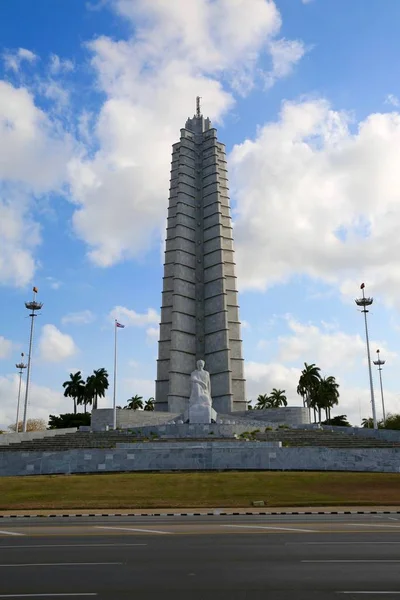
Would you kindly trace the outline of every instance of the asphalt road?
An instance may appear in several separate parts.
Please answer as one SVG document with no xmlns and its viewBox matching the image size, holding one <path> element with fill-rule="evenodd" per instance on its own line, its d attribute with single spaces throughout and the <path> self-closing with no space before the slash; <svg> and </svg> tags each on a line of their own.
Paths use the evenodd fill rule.
<svg viewBox="0 0 400 600">
<path fill-rule="evenodd" d="M 150 518 L 66 519 L 0 520 L 0 598 L 93 598 L 112 600 L 132 599 L 217 600 L 329 600 L 393 597 L 400 596 L 400 516 L 357 515 L 313 516 L 283 517 L 222 517 Z"/>
</svg>

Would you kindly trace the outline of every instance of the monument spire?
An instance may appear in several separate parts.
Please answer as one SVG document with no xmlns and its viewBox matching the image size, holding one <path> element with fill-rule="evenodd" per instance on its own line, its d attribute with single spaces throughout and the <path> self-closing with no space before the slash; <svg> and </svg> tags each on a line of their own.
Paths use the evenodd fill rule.
<svg viewBox="0 0 400 600">
<path fill-rule="evenodd" d="M 188 405 L 191 389 L 191 375 L 198 361 L 203 361 L 210 375 L 213 407 L 217 413 L 226 414 L 232 411 L 244 411 L 247 407 L 246 399 L 235 263 L 225 147 L 217 138 L 217 133 L 210 121 L 201 114 L 200 97 L 196 97 L 196 115 L 187 120 L 178 142 L 173 145 L 165 256 L 156 388 L 155 410 L 184 413 Z"/>
<path fill-rule="evenodd" d="M 196 98 L 196 117 L 199 118 L 201 117 L 201 106 L 200 102 L 201 98 L 202 97 L 198 96 Z"/>
</svg>

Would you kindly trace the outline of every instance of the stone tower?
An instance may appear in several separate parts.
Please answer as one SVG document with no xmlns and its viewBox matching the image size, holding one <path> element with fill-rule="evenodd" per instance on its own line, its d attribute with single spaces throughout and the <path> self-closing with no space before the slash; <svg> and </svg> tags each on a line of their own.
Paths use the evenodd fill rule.
<svg viewBox="0 0 400 600">
<path fill-rule="evenodd" d="M 221 414 L 246 409 L 245 386 L 237 289 L 225 146 L 217 140 L 217 130 L 212 127 L 209 119 L 202 116 L 198 97 L 196 115 L 187 121 L 181 132 L 180 141 L 173 145 L 164 270 L 155 406 L 157 411 L 182 412 L 187 408 L 190 391 L 190 375 L 199 359 L 204 359 L 211 376 L 211 387 L 214 409 Z"/>
</svg>

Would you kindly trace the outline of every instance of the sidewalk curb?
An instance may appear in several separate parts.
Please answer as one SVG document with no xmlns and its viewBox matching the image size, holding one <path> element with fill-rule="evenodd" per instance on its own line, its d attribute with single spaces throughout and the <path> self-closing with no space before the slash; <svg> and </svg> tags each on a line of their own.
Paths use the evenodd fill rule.
<svg viewBox="0 0 400 600">
<path fill-rule="evenodd" d="M 277 512 L 273 511 L 247 512 L 229 512 L 216 510 L 212 512 L 202 513 L 191 512 L 179 513 L 86 513 L 64 514 L 50 514 L 45 515 L 41 514 L 12 514 L 6 515 L 0 514 L 0 519 L 15 519 L 38 518 L 42 519 L 53 518 L 68 518 L 91 517 L 174 517 L 229 516 L 266 516 L 327 515 L 375 515 L 400 514 L 400 510 L 396 511 L 379 511 L 375 510 L 369 511 L 368 510 L 362 511 L 292 511 L 288 512 L 284 511 Z"/>
</svg>

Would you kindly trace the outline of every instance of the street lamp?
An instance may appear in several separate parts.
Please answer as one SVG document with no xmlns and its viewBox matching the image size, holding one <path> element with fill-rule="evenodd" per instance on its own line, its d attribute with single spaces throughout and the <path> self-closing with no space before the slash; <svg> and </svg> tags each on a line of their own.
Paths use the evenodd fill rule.
<svg viewBox="0 0 400 600">
<path fill-rule="evenodd" d="M 377 357 L 378 357 L 376 361 L 373 361 L 375 366 L 376 364 L 378 367 L 379 375 L 380 379 L 381 397 L 382 402 L 383 418 L 383 423 L 385 426 L 386 419 L 384 401 L 383 389 L 382 380 L 382 367 L 385 363 L 385 361 L 380 359 L 380 351 L 381 350 L 377 349 Z"/>
<path fill-rule="evenodd" d="M 23 426 L 23 432 L 26 432 L 27 424 L 27 412 L 28 400 L 30 377 L 32 350 L 33 337 L 34 329 L 34 318 L 37 316 L 36 311 L 38 311 L 42 308 L 43 304 L 36 301 L 36 295 L 38 291 L 37 287 L 33 287 L 33 300 L 29 302 L 25 302 L 25 306 L 30 312 L 31 321 L 30 336 L 29 348 L 27 372 L 24 407 Z"/>
<path fill-rule="evenodd" d="M 372 305 L 373 301 L 373 297 L 365 297 L 364 291 L 365 285 L 363 282 L 360 287 L 362 291 L 362 298 L 355 299 L 356 306 L 361 306 L 364 314 L 365 327 L 366 341 L 368 362 L 369 374 L 370 389 L 371 401 L 373 417 L 373 423 L 374 429 L 378 429 L 377 422 L 375 404 L 373 384 L 372 375 L 371 362 L 368 331 L 367 320 L 368 306 Z"/>
<path fill-rule="evenodd" d="M 15 365 L 18 370 L 19 368 L 19 383 L 18 396 L 17 407 L 16 428 L 15 430 L 17 434 L 19 431 L 19 417 L 20 405 L 21 387 L 23 370 L 28 367 L 27 366 L 23 361 L 24 353 L 21 353 L 21 362 Z"/>
</svg>

